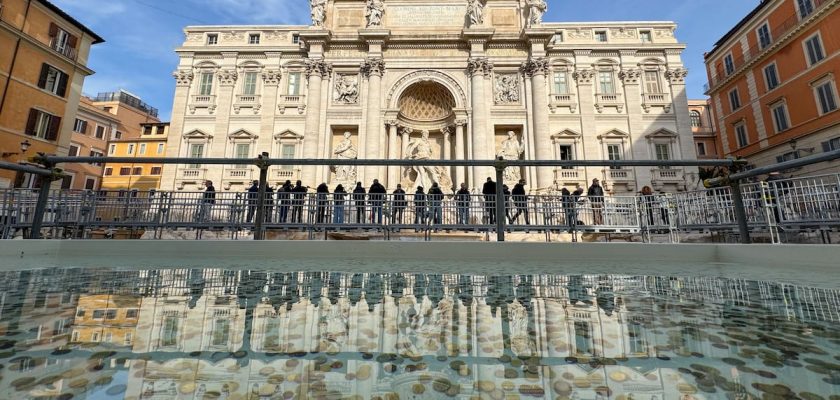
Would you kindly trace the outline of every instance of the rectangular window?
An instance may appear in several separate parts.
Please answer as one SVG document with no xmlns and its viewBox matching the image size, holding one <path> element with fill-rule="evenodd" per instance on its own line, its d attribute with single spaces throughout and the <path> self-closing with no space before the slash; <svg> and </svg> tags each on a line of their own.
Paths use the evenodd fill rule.
<svg viewBox="0 0 840 400">
<path fill-rule="evenodd" d="M 777 163 L 780 163 L 795 160 L 800 158 L 799 156 L 799 152 L 797 151 L 790 151 L 792 152 L 788 152 L 781 155 L 776 158 Z"/>
<path fill-rule="evenodd" d="M 138 318 L 139 314 L 139 310 L 137 309 L 128 309 L 126 312 L 126 318 L 129 319 L 134 319 Z"/>
<path fill-rule="evenodd" d="M 607 150 L 608 160 L 613 161 L 618 161 L 622 160 L 622 150 L 621 145 L 617 144 L 607 144 Z M 610 169 L 620 169 L 620 167 L 614 166 L 610 166 Z"/>
<path fill-rule="evenodd" d="M 151 135 L 153 131 L 153 127 L 150 125 L 148 125 L 143 127 L 143 135 Z"/>
<path fill-rule="evenodd" d="M 555 72 L 554 77 L 554 94 L 568 94 L 568 81 L 566 72 Z"/>
<path fill-rule="evenodd" d="M 300 83 L 301 73 L 297 72 L 293 72 L 288 75 L 288 94 L 293 96 L 300 95 L 301 86 Z"/>
<path fill-rule="evenodd" d="M 157 149 L 157 154 L 159 155 L 164 153 L 165 145 L 164 143 L 159 143 Z"/>
<path fill-rule="evenodd" d="M 208 34 L 207 37 L 207 44 L 210 45 L 217 45 L 218 43 L 218 34 Z"/>
<path fill-rule="evenodd" d="M 647 345 L 643 325 L 637 322 L 631 322 L 628 326 L 629 347 L 630 353 L 637 354 L 647 353 Z"/>
<path fill-rule="evenodd" d="M 135 148 L 135 144 L 128 144 L 127 150 L 127 154 L 129 155 L 133 155 L 134 153 Z"/>
<path fill-rule="evenodd" d="M 80 119 L 76 119 L 74 123 L 74 132 L 79 133 L 86 134 L 87 130 L 87 121 L 82 120 Z"/>
<path fill-rule="evenodd" d="M 110 320 L 116 319 L 117 314 L 117 310 L 115 309 L 109 309 L 105 310 L 105 319 Z"/>
<path fill-rule="evenodd" d="M 575 346 L 576 354 L 592 354 L 593 349 L 592 342 L 592 332 L 590 323 L 585 321 L 575 321 L 574 326 Z"/>
<path fill-rule="evenodd" d="M 599 94 L 615 94 L 615 88 L 613 79 L 613 75 L 612 71 L 599 71 Z"/>
<path fill-rule="evenodd" d="M 189 156 L 192 158 L 203 158 L 204 148 L 204 144 L 192 144 L 191 143 L 189 151 L 190 150 Z M 202 166 L 199 164 L 193 164 L 188 167 L 191 168 L 199 168 Z"/>
<path fill-rule="evenodd" d="M 121 139 L 122 135 L 122 132 L 118 131 L 116 131 L 114 135 L 114 139 Z"/>
<path fill-rule="evenodd" d="M 771 105 L 771 110 L 774 122 L 774 125 L 777 133 L 782 132 L 790 128 L 787 111 L 785 103 L 780 103 L 775 105 Z"/>
<path fill-rule="evenodd" d="M 741 123 L 741 124 L 735 126 L 735 130 L 738 147 L 741 148 L 745 147 L 749 145 L 749 141 L 745 124 Z"/>
<path fill-rule="evenodd" d="M 596 42 L 607 42 L 608 38 L 607 33 L 606 31 L 596 31 L 595 34 L 595 38 Z"/>
<path fill-rule="evenodd" d="M 300 42 L 300 36 L 297 34 L 293 34 L 292 37 L 292 43 L 295 44 L 299 44 Z"/>
<path fill-rule="evenodd" d="M 212 346 L 226 346 L 229 340 L 230 324 L 228 320 L 224 319 L 215 320 L 213 332 L 212 337 Z"/>
<path fill-rule="evenodd" d="M 104 319 L 105 313 L 106 310 L 102 309 L 96 309 L 98 310 L 94 310 L 92 316 L 93 319 Z"/>
<path fill-rule="evenodd" d="M 741 107 L 740 99 L 738 91 L 738 89 L 736 88 L 729 92 L 729 97 L 731 109 L 733 112 Z"/>
<path fill-rule="evenodd" d="M 201 74 L 201 77 L 199 85 L 199 95 L 206 96 L 212 95 L 213 89 L 213 84 L 214 74 L 212 73 L 206 72 Z"/>
<path fill-rule="evenodd" d="M 157 176 L 161 175 L 162 169 L 162 167 L 151 167 L 150 171 L 150 175 Z"/>
<path fill-rule="evenodd" d="M 116 151 L 116 144 L 111 144 L 109 147 L 109 155 L 114 155 Z"/>
<path fill-rule="evenodd" d="M 95 178 L 86 178 L 85 186 L 85 190 L 89 190 L 91 191 L 96 189 L 96 185 L 97 181 Z"/>
<path fill-rule="evenodd" d="M 774 64 L 767 65 L 764 69 L 764 73 L 766 84 L 768 90 L 772 90 L 779 86 L 780 83 L 776 66 L 775 62 Z"/>
<path fill-rule="evenodd" d="M 838 137 L 822 143 L 822 147 L 824 152 L 829 152 L 837 150 L 840 150 L 840 137 Z"/>
<path fill-rule="evenodd" d="M 553 35 L 552 39 L 552 43 L 556 44 L 564 42 L 564 37 L 563 32 L 557 32 Z"/>
<path fill-rule="evenodd" d="M 724 58 L 724 62 L 725 70 L 727 75 L 731 75 L 735 70 L 734 60 L 732 55 L 731 54 L 727 54 Z"/>
<path fill-rule="evenodd" d="M 99 342 L 100 340 L 100 333 L 98 332 L 93 332 L 91 336 L 91 342 Z"/>
<path fill-rule="evenodd" d="M 79 154 L 79 147 L 76 145 L 70 145 L 69 148 L 68 152 L 68 156 L 73 157 L 77 157 Z"/>
<path fill-rule="evenodd" d="M 68 190 L 66 189 L 71 189 L 73 182 L 73 176 L 64 176 L 62 179 L 61 189 Z"/>
<path fill-rule="evenodd" d="M 243 86 L 243 90 L 242 95 L 256 95 L 257 85 L 257 72 L 248 72 L 244 74 Z"/>
<path fill-rule="evenodd" d="M 646 93 L 651 94 L 662 93 L 659 78 L 659 71 L 645 71 L 644 74 L 645 85 Z"/>
<path fill-rule="evenodd" d="M 61 97 L 65 97 L 69 79 L 69 75 L 47 64 L 42 64 L 42 68 L 38 83 L 38 87 L 49 92 Z"/>
<path fill-rule="evenodd" d="M 573 145 L 559 145 L 559 157 L 561 161 L 574 161 Z M 565 166 L 561 169 L 571 169 L 574 167 Z"/>
<path fill-rule="evenodd" d="M 161 346 L 168 347 L 174 346 L 177 344 L 178 334 L 178 320 L 177 316 L 166 316 L 163 322 L 160 343 Z"/>
<path fill-rule="evenodd" d="M 814 10 L 813 0 L 797 0 L 798 9 L 800 17 L 804 19 L 810 15 Z"/>
<path fill-rule="evenodd" d="M 246 143 L 239 143 L 241 144 L 236 144 L 235 148 L 234 152 L 235 150 L 234 158 L 239 159 L 246 159 L 250 157 L 250 145 Z"/>
<path fill-rule="evenodd" d="M 146 145 L 145 143 L 141 143 L 139 146 L 138 153 L 140 155 L 145 155 L 146 151 Z"/>
<path fill-rule="evenodd" d="M 107 168 L 105 168 L 104 173 L 105 176 L 112 176 L 113 174 L 113 168 L 109 167 Z"/>
<path fill-rule="evenodd" d="M 805 40 L 805 48 L 808 60 L 809 66 L 813 65 L 819 62 L 825 58 L 825 55 L 819 34 L 816 34 L 811 37 Z"/>
<path fill-rule="evenodd" d="M 663 144 L 655 144 L 655 150 L 656 160 L 662 161 L 666 161 L 670 160 L 670 144 Z"/>
<path fill-rule="evenodd" d="M 281 159 L 294 159 L 296 151 L 296 146 L 292 144 L 283 144 L 281 147 Z M 280 169 L 287 170 L 292 170 L 294 167 L 290 165 L 283 165 Z"/>
<path fill-rule="evenodd" d="M 28 119 L 25 134 L 52 141 L 57 140 L 60 129 L 61 118 L 35 109 L 31 109 Z"/>
<path fill-rule="evenodd" d="M 821 114 L 825 114 L 833 111 L 838 108 L 835 90 L 832 81 L 827 81 L 815 87 L 817 97 Z"/>
<path fill-rule="evenodd" d="M 139 175 L 143 175 L 143 167 L 134 167 L 132 171 L 132 175 L 139 176 Z"/>
<path fill-rule="evenodd" d="M 651 43 L 652 41 L 652 36 L 651 31 L 640 31 L 640 37 L 642 42 L 645 43 Z"/>
<path fill-rule="evenodd" d="M 129 167 L 121 167 L 120 170 L 120 176 L 127 176 L 131 175 L 131 168 Z"/>
<path fill-rule="evenodd" d="M 276 348 L 280 345 L 279 340 L 279 333 L 280 323 L 278 318 L 271 318 L 266 321 L 265 328 L 263 344 L 263 349 L 272 349 Z"/>
<path fill-rule="evenodd" d="M 769 25 L 765 22 L 762 26 L 757 29 L 757 34 L 760 48 L 763 49 L 770 45 L 772 41 Z"/>
<path fill-rule="evenodd" d="M 124 339 L 123 344 L 127 346 L 128 346 L 132 345 L 133 341 L 133 336 L 132 332 L 126 332 L 124 336 Z"/>
<path fill-rule="evenodd" d="M 705 143 L 697 143 L 697 154 L 700 156 L 705 156 L 706 154 L 706 150 Z"/>
<path fill-rule="evenodd" d="M 96 129 L 95 137 L 98 139 L 104 139 L 105 137 L 105 127 L 103 126 L 97 126 Z"/>
<path fill-rule="evenodd" d="M 249 44 L 253 45 L 257 45 L 260 44 L 260 34 L 250 34 L 249 37 Z"/>
</svg>

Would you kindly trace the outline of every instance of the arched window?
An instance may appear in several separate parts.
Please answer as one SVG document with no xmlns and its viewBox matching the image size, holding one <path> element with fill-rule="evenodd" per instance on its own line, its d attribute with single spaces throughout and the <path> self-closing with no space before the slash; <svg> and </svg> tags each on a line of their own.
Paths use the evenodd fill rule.
<svg viewBox="0 0 840 400">
<path fill-rule="evenodd" d="M 702 122 L 701 115 L 698 111 L 691 111 L 690 114 L 691 127 L 700 127 L 702 126 Z"/>
</svg>

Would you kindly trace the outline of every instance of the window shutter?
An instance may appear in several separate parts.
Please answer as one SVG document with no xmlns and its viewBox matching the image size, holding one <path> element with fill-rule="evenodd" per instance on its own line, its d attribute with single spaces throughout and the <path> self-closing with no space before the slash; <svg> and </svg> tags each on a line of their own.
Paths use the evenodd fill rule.
<svg viewBox="0 0 840 400">
<path fill-rule="evenodd" d="M 31 109 L 29 115 L 26 127 L 25 133 L 26 135 L 35 136 L 35 129 L 39 115 L 39 111 L 35 109 Z"/>
<path fill-rule="evenodd" d="M 50 23 L 49 32 L 49 36 L 54 38 L 55 37 L 58 35 L 58 26 L 54 23 Z"/>
<path fill-rule="evenodd" d="M 57 116 L 51 116 L 49 129 L 45 138 L 52 141 L 57 140 L 60 129 L 61 122 L 61 118 Z"/>
<path fill-rule="evenodd" d="M 826 141 L 821 143 L 822 148 L 823 152 L 831 152 L 831 145 L 830 141 Z"/>
<path fill-rule="evenodd" d="M 72 35 L 69 35 L 67 44 L 70 48 L 75 49 L 78 41 L 78 38 Z"/>
<path fill-rule="evenodd" d="M 66 95 L 67 88 L 69 76 L 68 75 L 63 73 L 59 73 L 59 83 L 57 93 L 60 97 L 65 97 Z"/>
<path fill-rule="evenodd" d="M 42 68 L 39 79 L 38 83 L 38 87 L 42 89 L 46 89 L 47 78 L 49 71 L 49 66 L 46 64 L 42 64 Z"/>
</svg>

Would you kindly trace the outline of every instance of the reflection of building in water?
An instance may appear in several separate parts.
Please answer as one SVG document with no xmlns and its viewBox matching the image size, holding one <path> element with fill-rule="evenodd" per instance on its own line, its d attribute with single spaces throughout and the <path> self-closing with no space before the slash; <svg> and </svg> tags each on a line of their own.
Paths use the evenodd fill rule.
<svg viewBox="0 0 840 400">
<path fill-rule="evenodd" d="M 106 294 L 108 295 L 80 295 L 71 338 L 71 343 L 101 343 L 107 347 L 122 347 L 126 346 L 130 348 L 133 344 L 135 331 L 139 315 L 141 296 L 133 295 Z"/>
</svg>

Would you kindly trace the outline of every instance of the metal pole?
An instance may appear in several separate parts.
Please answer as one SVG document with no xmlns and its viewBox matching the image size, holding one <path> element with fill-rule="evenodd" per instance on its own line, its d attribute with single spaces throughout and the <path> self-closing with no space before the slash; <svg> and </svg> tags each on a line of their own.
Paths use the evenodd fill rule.
<svg viewBox="0 0 840 400">
<path fill-rule="evenodd" d="M 254 240 L 265 240 L 265 234 L 263 225 L 265 218 L 265 211 L 266 207 L 265 202 L 265 197 L 267 190 L 267 185 L 268 165 L 260 165 L 260 169 L 259 188 L 257 200 L 257 207 L 255 215 L 254 230 Z"/>
<path fill-rule="evenodd" d="M 738 226 L 740 241 L 743 244 L 750 244 L 751 241 L 747 219 L 743 199 L 743 197 L 739 181 L 732 181 L 730 184 L 733 200 L 733 204 Z"/>
<path fill-rule="evenodd" d="M 505 240 L 506 208 L 505 199 L 503 189 L 504 171 L 507 165 L 500 157 L 499 160 L 495 165 L 496 177 L 496 200 L 495 204 L 496 208 L 496 220 L 497 242 L 504 242 Z"/>
<path fill-rule="evenodd" d="M 50 177 L 46 176 L 42 176 L 41 188 L 39 188 L 39 192 L 30 232 L 30 239 L 41 239 L 41 230 L 46 209 L 47 203 L 49 199 L 50 188 L 52 181 Z"/>
</svg>

